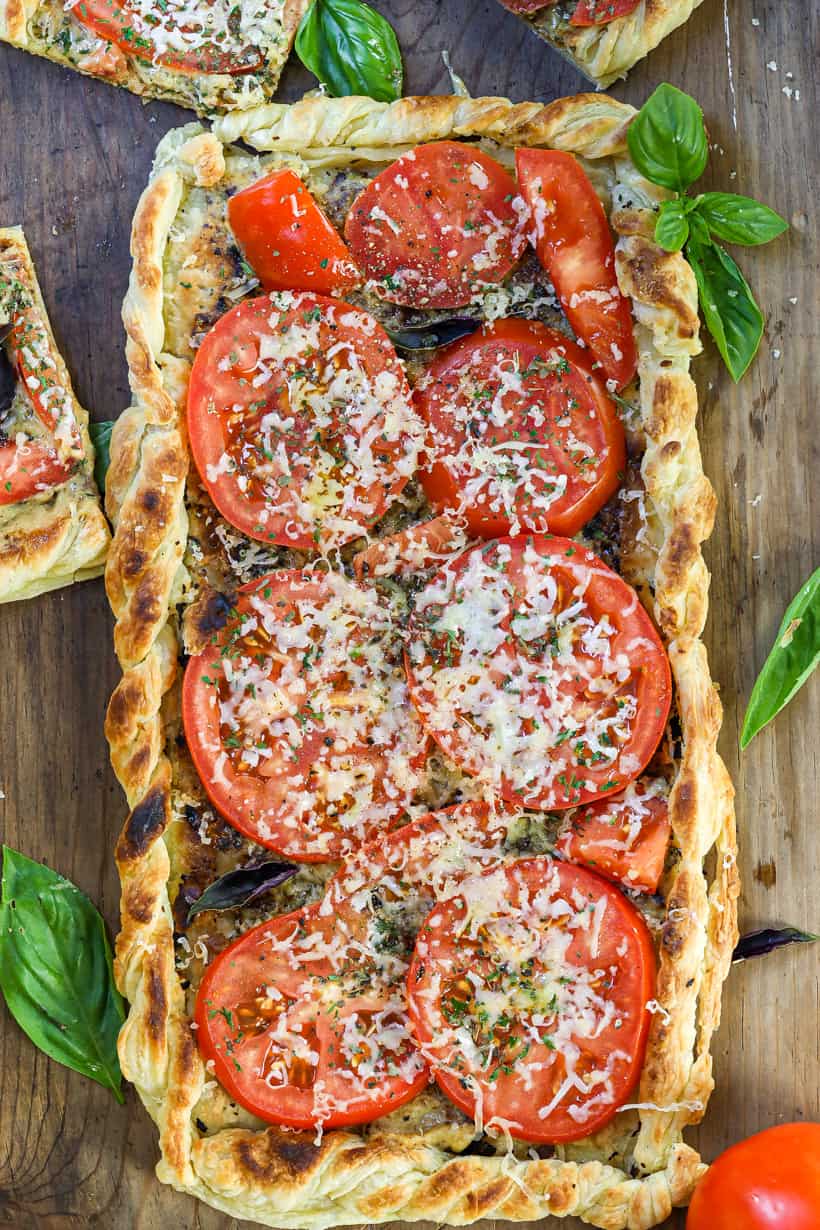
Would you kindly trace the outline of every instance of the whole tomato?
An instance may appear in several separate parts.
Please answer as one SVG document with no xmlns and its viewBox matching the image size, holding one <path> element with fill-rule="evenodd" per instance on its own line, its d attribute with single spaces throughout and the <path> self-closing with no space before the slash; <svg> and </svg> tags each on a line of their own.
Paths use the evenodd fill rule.
<svg viewBox="0 0 820 1230">
<path fill-rule="evenodd" d="M 688 1213 L 687 1230 L 820 1230 L 820 1123 L 792 1123 L 770 1128 L 732 1146 L 715 1161 L 696 1188 Z"/>
</svg>

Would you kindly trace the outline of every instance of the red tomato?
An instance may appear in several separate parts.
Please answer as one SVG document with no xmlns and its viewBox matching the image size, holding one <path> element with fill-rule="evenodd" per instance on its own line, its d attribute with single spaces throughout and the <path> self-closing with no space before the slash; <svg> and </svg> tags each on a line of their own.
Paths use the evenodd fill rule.
<svg viewBox="0 0 820 1230">
<path fill-rule="evenodd" d="M 37 308 L 22 308 L 16 316 L 8 340 L 20 378 L 37 416 L 54 438 L 55 450 L 65 461 L 82 459 L 84 451 L 79 427 L 74 410 L 74 402 L 54 353 L 54 344 Z"/>
<path fill-rule="evenodd" d="M 192 456 L 215 506 L 236 528 L 253 538 L 303 549 L 338 546 L 356 537 L 383 514 L 415 469 L 423 429 L 412 410 L 411 394 L 401 365 L 385 332 L 369 314 L 321 295 L 277 292 L 241 303 L 218 320 L 199 348 L 192 369 L 188 394 L 188 427 Z"/>
<path fill-rule="evenodd" d="M 20 446 L 11 442 L 0 445 L 0 506 L 14 504 L 66 481 L 72 470 L 59 458 L 53 449 L 36 440 L 30 439 Z"/>
<path fill-rule="evenodd" d="M 428 731 L 451 760 L 518 806 L 552 810 L 569 808 L 623 790 L 647 765 L 665 729 L 672 696 L 669 662 L 657 632 L 633 589 L 593 554 L 571 540 L 546 536 L 505 538 L 471 550 L 438 571 L 415 596 L 405 660 L 412 699 Z"/>
<path fill-rule="evenodd" d="M 649 780 L 642 779 L 630 785 L 625 793 L 615 798 L 609 798 L 568 813 L 556 846 L 557 851 L 573 862 L 581 862 L 608 878 L 621 882 L 627 887 L 651 893 L 656 892 L 663 870 L 671 829 L 668 813 L 667 788 L 663 779 Z"/>
<path fill-rule="evenodd" d="M 185 14 L 185 25 L 179 25 L 179 6 L 158 3 L 150 19 L 145 17 L 139 9 L 119 0 L 80 0 L 71 10 L 72 14 L 99 37 L 113 43 L 131 56 L 177 71 L 200 74 L 244 74 L 260 69 L 265 61 L 260 49 L 232 32 L 230 20 L 218 24 L 217 32 L 202 40 L 202 26 Z M 171 45 L 173 50 L 157 50 L 161 45 Z"/>
<path fill-rule="evenodd" d="M 259 180 L 232 196 L 228 202 L 228 216 L 230 224 L 247 260 L 267 290 L 303 289 L 326 294 L 344 294 L 361 281 L 346 245 L 321 210 L 299 177 L 291 169 L 280 169 Z"/>
<path fill-rule="evenodd" d="M 655 959 L 651 937 L 640 915 L 617 889 L 587 870 L 545 857 L 519 861 L 465 882 L 459 894 L 435 906 L 420 930 L 407 980 L 410 1014 L 416 1037 L 433 1065 L 435 1079 L 446 1096 L 471 1117 L 480 1114 L 484 1126 L 506 1127 L 513 1137 L 539 1143 L 559 1143 L 587 1136 L 610 1120 L 627 1098 L 641 1070 L 649 1022 L 646 1004 L 653 996 Z"/>
<path fill-rule="evenodd" d="M 584 27 L 605 24 L 619 17 L 627 15 L 634 11 L 638 6 L 641 0 L 580 0 L 570 19 L 571 25 Z"/>
<path fill-rule="evenodd" d="M 421 146 L 399 158 L 371 181 L 353 202 L 346 221 L 345 236 L 356 261 L 381 297 L 395 303 L 416 307 L 437 308 L 464 306 L 481 286 L 503 281 L 527 245 L 521 223 L 526 211 L 513 179 L 496 161 L 474 146 L 454 141 L 440 141 Z"/>
<path fill-rule="evenodd" d="M 591 351 L 607 379 L 613 380 L 619 390 L 633 378 L 637 365 L 630 301 L 619 292 L 615 270 L 613 238 L 602 204 L 583 169 L 572 155 L 552 150 L 517 149 L 516 162 L 520 190 L 532 214 L 536 254 L 553 283 L 562 307 L 574 330 Z"/>
<path fill-rule="evenodd" d="M 559 333 L 537 322 L 509 319 L 495 322 L 444 349 L 434 360 L 413 392 L 416 406 L 429 428 L 428 457 L 432 463 L 419 477 L 432 506 L 463 514 L 473 534 L 492 538 L 522 529 L 573 536 L 616 491 L 625 467 L 625 437 L 617 412 L 583 350 Z"/>
<path fill-rule="evenodd" d="M 416 1095 L 428 1081 L 428 1070 L 411 1037 L 404 998 L 391 976 L 392 966 L 359 942 L 366 937 L 367 914 L 357 916 L 348 910 L 330 915 L 317 905 L 261 923 L 226 948 L 209 967 L 198 990 L 195 1013 L 198 1043 L 205 1057 L 213 1061 L 216 1078 L 237 1102 L 264 1120 L 297 1128 L 342 1126 L 367 1122 L 396 1109 Z"/>
<path fill-rule="evenodd" d="M 354 574 L 358 580 L 373 577 L 405 575 L 425 570 L 464 550 L 468 543 L 467 535 L 459 521 L 445 515 L 403 530 L 375 541 L 353 557 Z"/>
<path fill-rule="evenodd" d="M 772 1127 L 734 1145 L 716 1159 L 696 1188 L 689 1209 L 686 1230 L 817 1230 L 820 1225 L 820 1123 L 792 1123 Z"/>
<path fill-rule="evenodd" d="M 184 730 L 194 764 L 214 806 L 236 828 L 260 844 L 299 861 L 326 861 L 346 855 L 374 833 L 398 820 L 420 783 L 427 742 L 409 703 L 401 665 L 401 611 L 394 612 L 372 591 L 363 589 L 338 574 L 294 570 L 270 574 L 241 588 L 231 620 L 206 649 L 189 660 L 183 683 L 182 706 Z"/>
</svg>

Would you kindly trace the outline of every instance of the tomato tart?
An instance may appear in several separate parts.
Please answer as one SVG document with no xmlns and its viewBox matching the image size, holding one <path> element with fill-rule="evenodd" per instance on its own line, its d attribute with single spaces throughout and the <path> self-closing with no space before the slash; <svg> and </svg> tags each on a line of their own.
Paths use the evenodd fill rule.
<svg viewBox="0 0 820 1230">
<path fill-rule="evenodd" d="M 302 17 L 311 0 L 187 0 L 22 0 L 0 0 L 0 40 L 79 72 L 116 85 L 148 99 L 164 99 L 185 106 L 202 115 L 262 103 L 273 95 Z"/>
<path fill-rule="evenodd" d="M 0 603 L 22 599 L 102 574 L 110 536 L 94 477 L 94 451 L 88 432 L 89 415 L 77 401 L 65 363 L 57 347 L 23 231 L 18 227 L 0 229 Z"/>
<path fill-rule="evenodd" d="M 606 88 L 619 78 L 623 78 L 636 63 L 647 55 L 668 35 L 686 23 L 702 0 L 498 0 L 502 5 L 525 21 L 533 30 L 601 88 Z"/>
<path fill-rule="evenodd" d="M 701 466 L 690 359 L 700 350 L 694 276 L 681 255 L 662 252 L 651 239 L 658 194 L 630 165 L 625 138 L 634 110 L 607 97 L 584 95 L 543 106 L 489 98 L 311 99 L 226 116 L 208 133 L 193 124 L 165 136 L 133 223 L 134 262 L 124 313 L 133 401 L 115 425 L 106 496 L 116 529 L 106 575 L 122 674 L 106 718 L 113 763 L 132 807 L 116 849 L 123 896 L 115 972 L 131 1008 L 119 1042 L 122 1065 L 160 1129 L 158 1177 L 232 1215 L 283 1228 L 424 1219 L 449 1224 L 570 1214 L 611 1230 L 650 1228 L 687 1200 L 704 1167 L 682 1130 L 702 1117 L 712 1086 L 710 1047 L 735 937 L 736 866 L 732 786 L 716 750 L 721 713 L 701 640 L 709 580 L 700 550 L 714 520 L 714 496 Z"/>
</svg>

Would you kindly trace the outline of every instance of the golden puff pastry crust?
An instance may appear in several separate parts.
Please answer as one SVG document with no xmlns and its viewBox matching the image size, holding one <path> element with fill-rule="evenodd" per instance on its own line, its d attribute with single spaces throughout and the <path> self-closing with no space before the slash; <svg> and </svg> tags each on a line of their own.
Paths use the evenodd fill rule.
<svg viewBox="0 0 820 1230">
<path fill-rule="evenodd" d="M 193 124 L 171 133 L 160 143 L 152 176 L 136 211 L 132 235 L 133 269 L 124 308 L 132 398 L 114 433 L 106 503 L 116 531 L 106 574 L 123 676 L 111 699 L 106 726 L 113 762 L 131 808 L 116 850 L 123 893 L 115 972 L 131 1007 L 118 1044 L 122 1065 L 160 1130 L 159 1178 L 227 1213 L 272 1226 L 315 1230 L 340 1224 L 425 1219 L 460 1226 L 488 1216 L 522 1221 L 571 1214 L 606 1230 L 648 1230 L 687 1200 L 704 1166 L 681 1132 L 702 1117 L 712 1086 L 710 1039 L 719 1021 L 721 989 L 736 938 L 737 879 L 732 785 L 715 748 L 722 714 L 700 638 L 707 612 L 708 574 L 700 550 L 714 519 L 715 497 L 702 469 L 696 426 L 697 398 L 688 365 L 700 348 L 694 276 L 680 254 L 664 254 L 648 237 L 657 191 L 638 176 L 626 155 L 625 132 L 634 110 L 602 95 L 583 95 L 544 106 L 496 99 L 410 98 L 389 105 L 362 98 L 313 99 L 226 116 L 210 134 Z M 209 614 L 191 574 L 199 533 L 183 423 L 187 375 L 193 357 L 171 275 L 186 250 L 205 266 L 213 249 L 225 264 L 218 222 L 227 188 L 286 162 L 309 178 L 339 168 L 387 163 L 412 144 L 446 136 L 481 139 L 502 161 L 516 144 L 549 145 L 581 155 L 608 206 L 617 234 L 617 275 L 623 291 L 633 297 L 640 362 L 637 426 L 644 443 L 634 525 L 622 543 L 622 572 L 641 592 L 668 646 L 676 687 L 680 734 L 670 808 L 677 858 L 665 874 L 656 1010 L 635 1107 L 620 1117 L 624 1125 L 544 1157 L 464 1153 L 464 1134 L 448 1122 L 383 1119 L 363 1129 L 312 1134 L 265 1127 L 228 1102 L 206 1070 L 191 1028 L 188 974 L 174 960 L 175 905 L 199 813 L 185 808 L 189 786 L 178 743 L 178 651 L 191 619 L 206 628 Z M 201 321 L 202 293 L 195 288 L 185 310 Z M 266 153 L 256 157 L 231 144 L 238 137 Z"/>
<path fill-rule="evenodd" d="M 702 0 L 640 0 L 636 8 L 630 13 L 600 25 L 577 27 L 570 25 L 566 11 L 574 9 L 574 4 L 552 7 L 531 15 L 519 14 L 536 32 L 579 68 L 582 73 L 602 88 L 606 88 L 616 80 L 625 77 L 631 68 L 654 49 L 664 38 L 686 22 Z"/>
<path fill-rule="evenodd" d="M 30 253 L 21 227 L 0 229 L 0 326 L 11 322 L 17 309 L 24 306 L 33 316 L 68 404 L 68 415 L 78 427 L 80 455 L 68 480 L 13 504 L 0 504 L 0 603 L 21 600 L 102 574 L 111 536 L 93 476 L 94 452 L 88 433 L 88 414 L 76 399 L 66 367 L 53 336 Z M 21 384 L 16 395 L 30 406 Z"/>
<path fill-rule="evenodd" d="M 260 105 L 273 95 L 302 17 L 310 0 L 263 0 L 267 16 L 257 42 L 264 62 L 260 70 L 235 74 L 175 70 L 147 58 L 131 54 L 96 34 L 72 15 L 72 5 L 58 0 L 0 0 L 0 40 L 85 74 L 121 87 L 148 99 L 165 99 L 206 115 L 237 107 Z M 184 10 L 187 18 L 196 10 L 196 1 Z"/>
</svg>

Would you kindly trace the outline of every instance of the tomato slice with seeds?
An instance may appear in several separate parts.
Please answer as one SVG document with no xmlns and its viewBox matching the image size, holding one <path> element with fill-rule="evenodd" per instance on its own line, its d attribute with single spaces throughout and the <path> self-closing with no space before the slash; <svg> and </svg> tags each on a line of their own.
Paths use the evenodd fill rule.
<svg viewBox="0 0 820 1230">
<path fill-rule="evenodd" d="M 259 20 L 243 30 L 243 11 L 230 0 L 198 0 L 196 12 L 183 0 L 132 0 L 131 4 L 116 0 L 80 0 L 71 9 L 72 15 L 101 38 L 111 42 L 130 55 L 172 70 L 194 74 L 218 74 L 241 75 L 259 70 L 265 64 L 262 46 L 264 14 L 270 0 L 260 0 Z"/>
<path fill-rule="evenodd" d="M 638 7 L 640 0 L 579 0 L 569 22 L 574 26 L 584 27 L 607 24 L 617 18 L 628 15 Z"/>
<path fill-rule="evenodd" d="M 29 498 L 66 481 L 71 473 L 71 468 L 59 458 L 53 448 L 38 440 L 28 439 L 24 444 L 10 443 L 0 443 L 0 506 L 10 505 Z"/>
<path fill-rule="evenodd" d="M 426 728 L 450 759 L 517 806 L 560 811 L 623 790 L 647 765 L 665 729 L 671 701 L 671 669 L 661 640 L 635 591 L 595 555 L 569 539 L 545 536 L 503 538 L 467 552 L 435 573 L 415 596 L 405 660 L 411 697 Z"/>
<path fill-rule="evenodd" d="M 649 1023 L 646 1005 L 654 990 L 655 958 L 651 937 L 641 916 L 616 888 L 588 870 L 543 857 L 513 863 L 465 882 L 461 893 L 434 907 L 420 931 L 407 980 L 410 1013 L 416 1038 L 433 1065 L 434 1078 L 447 1097 L 466 1113 L 517 1138 L 537 1143 L 559 1143 L 586 1137 L 609 1121 L 628 1097 L 642 1066 Z"/>
<path fill-rule="evenodd" d="M 356 261 L 379 295 L 390 302 L 421 308 L 463 307 L 482 286 L 503 281 L 527 246 L 522 226 L 526 211 L 513 179 L 499 163 L 473 146 L 454 141 L 439 141 L 420 146 L 398 159 L 372 180 L 353 202 L 345 222 L 345 236 Z"/>
<path fill-rule="evenodd" d="M 347 909 L 333 915 L 317 905 L 259 924 L 226 948 L 208 968 L 198 991 L 195 1012 L 198 1044 L 204 1056 L 213 1061 L 216 1078 L 237 1102 L 264 1120 L 297 1128 L 342 1126 L 368 1122 L 396 1109 L 416 1095 L 429 1080 L 427 1065 L 411 1039 L 402 983 L 393 978 L 393 965 L 365 946 L 367 919 Z"/>
<path fill-rule="evenodd" d="M 429 428 L 428 465 L 419 478 L 432 505 L 464 516 L 471 533 L 491 538 L 524 530 L 574 535 L 616 491 L 625 467 L 625 438 L 618 414 L 583 350 L 561 334 L 538 323 L 506 318 L 452 344 L 436 357 L 413 391 L 416 407 Z"/>
<path fill-rule="evenodd" d="M 410 704 L 401 661 L 401 632 L 405 611 L 339 574 L 295 570 L 272 573 L 240 589 L 231 619 L 206 649 L 189 660 L 183 683 L 182 710 L 185 734 L 194 763 L 213 805 L 233 826 L 258 843 L 297 861 L 325 861 L 344 856 L 383 828 L 399 821 L 420 782 L 428 743 Z"/>
<path fill-rule="evenodd" d="M 333 299 L 306 293 L 276 292 L 241 303 L 218 320 L 198 350 L 191 372 L 187 408 L 191 452 L 202 480 L 219 512 L 238 529 L 254 539 L 304 549 L 339 546 L 358 536 L 384 513 L 415 469 L 423 429 L 414 412 L 409 386 L 389 338 L 371 315 Z"/>
<path fill-rule="evenodd" d="M 650 893 L 656 892 L 662 875 L 671 833 L 667 799 L 668 787 L 664 779 L 640 779 L 630 785 L 621 796 L 605 799 L 568 813 L 556 846 L 557 851 L 572 861 L 584 863 L 607 878 L 618 881 L 627 887 Z"/>
<path fill-rule="evenodd" d="M 578 337 L 589 347 L 605 376 L 620 390 L 635 376 L 637 361 L 630 301 L 622 295 L 617 283 L 612 233 L 601 202 L 582 166 L 572 155 L 553 150 L 516 149 L 516 164 L 520 190 L 532 214 L 534 242 L 538 258 L 552 281 L 564 311 Z"/>
<path fill-rule="evenodd" d="M 326 294 L 342 295 L 360 283 L 361 278 L 343 241 L 295 172 L 286 168 L 275 171 L 238 192 L 228 200 L 228 216 L 231 227 L 248 262 L 266 289 L 300 289 Z"/>
</svg>

